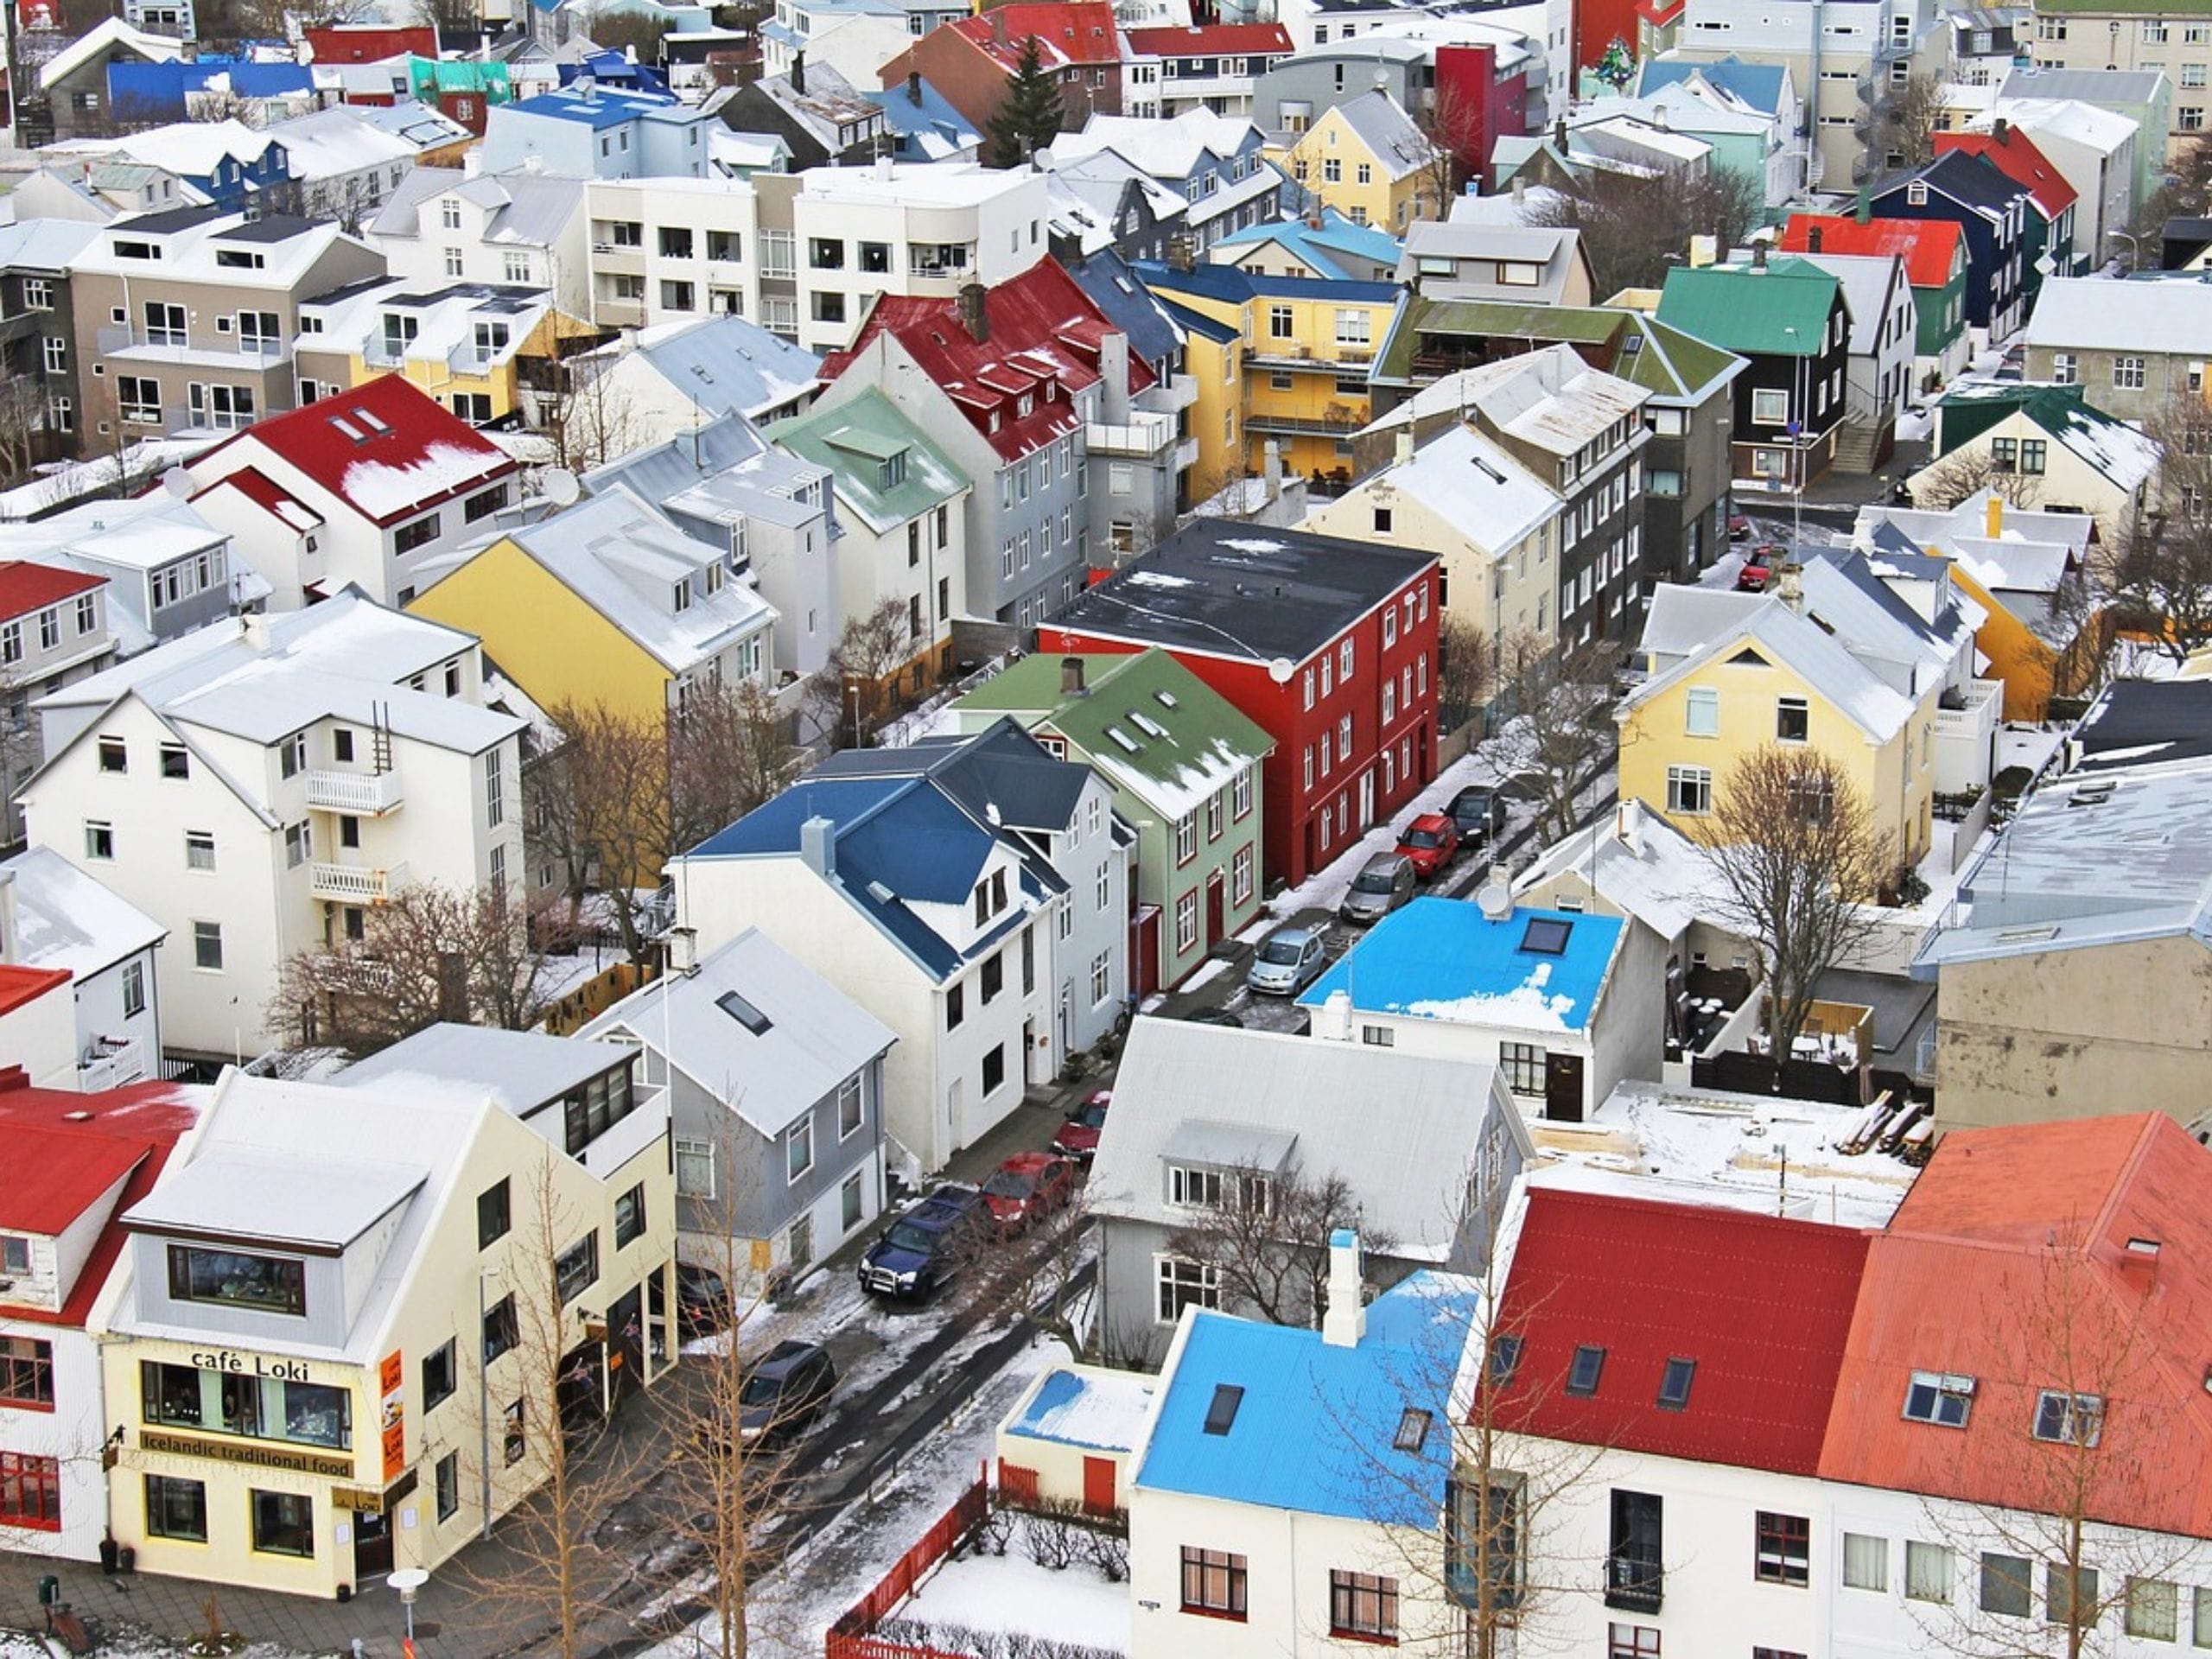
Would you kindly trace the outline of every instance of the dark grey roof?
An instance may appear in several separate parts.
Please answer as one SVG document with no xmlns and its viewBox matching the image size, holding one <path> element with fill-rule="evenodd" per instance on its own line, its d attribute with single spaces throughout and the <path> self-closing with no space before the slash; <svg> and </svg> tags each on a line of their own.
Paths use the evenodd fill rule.
<svg viewBox="0 0 2212 1659">
<path fill-rule="evenodd" d="M 1934 982 L 1856 970 L 1832 969 L 1818 977 L 1815 993 L 1821 1000 L 1868 1007 L 1873 1011 L 1874 1064 L 1885 1069 L 1911 1071 L 1922 1031 L 1933 1020 L 1937 987 Z"/>
<path fill-rule="evenodd" d="M 272 215 L 256 219 L 248 220 L 234 227 L 216 233 L 213 240 L 253 244 L 272 244 L 283 242 L 320 228 L 319 222 L 292 215 Z"/>
<path fill-rule="evenodd" d="M 1081 263 L 1066 264 L 1068 273 L 1113 324 L 1128 336 L 1132 350 L 1154 366 L 1177 359 L 1183 341 L 1166 312 L 1166 304 L 1136 277 L 1125 259 L 1110 247 L 1094 253 Z"/>
<path fill-rule="evenodd" d="M 2120 680 L 2112 684 L 2076 728 L 2072 739 L 2083 757 L 2075 770 L 2088 772 L 2116 767 L 2196 760 L 2212 756 L 2212 680 L 2176 681 Z"/>
<path fill-rule="evenodd" d="M 1398 550 L 1296 530 L 1268 529 L 1201 518 L 1084 594 L 1058 620 L 1058 626 L 1257 661 L 1304 661 L 1437 561 L 1435 554 Z"/>
<path fill-rule="evenodd" d="M 1949 607 L 1933 626 L 1871 569 L 1865 556 L 1858 551 L 1831 549 L 1824 555 L 1853 585 L 1865 594 L 1890 617 L 1926 641 L 1948 643 L 1957 620 L 1956 605 Z"/>
<path fill-rule="evenodd" d="M 147 213 L 117 221 L 113 228 L 124 229 L 152 234 L 168 234 L 200 226 L 225 215 L 229 210 L 207 207 L 181 207 Z"/>
<path fill-rule="evenodd" d="M 1884 563 L 1909 576 L 1930 581 L 1948 567 L 1948 560 L 1927 555 L 1907 532 L 1892 522 L 1885 518 L 1874 525 L 1870 539 Z"/>
<path fill-rule="evenodd" d="M 1961 149 L 1942 153 L 1919 168 L 1900 171 L 1878 181 L 1872 191 L 1875 200 L 1893 194 L 1915 180 L 1925 181 L 1935 190 L 1963 205 L 2001 213 L 2016 197 L 2032 194 L 2025 187 L 2014 181 L 1984 156 Z"/>
<path fill-rule="evenodd" d="M 809 778 L 928 778 L 979 821 L 1011 829 L 1052 833 L 1066 830 L 1090 772 L 1086 766 L 1054 758 L 1010 718 L 1004 718 L 977 735 L 925 737 L 905 747 L 849 750 L 834 754 L 810 772 Z"/>
</svg>

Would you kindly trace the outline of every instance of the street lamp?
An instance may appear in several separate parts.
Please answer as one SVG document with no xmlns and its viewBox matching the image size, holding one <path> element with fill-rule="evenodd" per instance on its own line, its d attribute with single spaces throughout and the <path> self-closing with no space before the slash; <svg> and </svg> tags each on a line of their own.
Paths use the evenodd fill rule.
<svg viewBox="0 0 2212 1659">
<path fill-rule="evenodd" d="M 429 1580 L 429 1573 L 421 1567 L 408 1567 L 393 1571 L 387 1578 L 388 1585 L 399 1592 L 405 1615 L 406 1632 L 403 1652 L 406 1659 L 415 1659 L 414 1606 L 420 1590 Z"/>
<path fill-rule="evenodd" d="M 2113 230 L 2107 232 L 2107 243 L 2115 238 L 2124 240 L 2129 245 L 2129 274 L 2133 274 L 2139 264 L 2139 236 L 2121 230 Z"/>
</svg>

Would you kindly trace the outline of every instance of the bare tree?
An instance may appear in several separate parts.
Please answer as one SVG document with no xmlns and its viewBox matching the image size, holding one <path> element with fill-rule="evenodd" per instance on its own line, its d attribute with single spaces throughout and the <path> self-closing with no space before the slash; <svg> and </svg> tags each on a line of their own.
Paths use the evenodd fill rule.
<svg viewBox="0 0 2212 1659">
<path fill-rule="evenodd" d="M 1875 139 L 1883 151 L 1900 154 L 1903 167 L 1919 167 L 1934 158 L 1934 137 L 1947 107 L 1943 79 L 1934 73 L 1921 71 L 1911 73 L 1904 82 L 1891 85 L 1883 95 L 1875 111 Z"/>
<path fill-rule="evenodd" d="M 2178 661 L 2212 638 L 2212 413 L 2199 398 L 2177 397 L 2145 423 L 2145 429 L 2162 447 L 2159 509 L 2138 518 L 2118 538 L 2100 574 L 2110 593 L 2119 626 L 2147 638 L 2158 650 Z"/>
<path fill-rule="evenodd" d="M 1763 201 L 1758 182 L 1747 174 L 1728 168 L 1713 168 L 1700 177 L 1676 171 L 1653 177 L 1593 169 L 1531 212 L 1531 222 L 1579 230 L 1599 296 L 1632 288 L 1662 287 L 1668 271 L 1682 256 L 1692 235 L 1713 235 L 1723 249 L 1740 244 L 1762 220 Z"/>
<path fill-rule="evenodd" d="M 1870 807 L 1842 766 L 1821 749 L 1767 746 L 1740 759 L 1719 783 L 1708 815 L 1694 820 L 1694 835 L 1715 879 L 1712 898 L 1716 921 L 1759 944 L 1764 969 L 1767 1033 L 1772 1056 L 1783 1059 L 1808 1016 L 1819 981 L 1879 925 L 1870 908 L 1883 882 L 1893 874 L 1896 853 L 1874 827 Z"/>
<path fill-rule="evenodd" d="M 1465 96 L 1456 83 L 1440 82 L 1434 87 L 1431 101 L 1415 115 L 1422 143 L 1421 162 L 1422 179 L 1412 212 L 1412 219 L 1444 218 L 1449 214 L 1451 203 L 1470 177 L 1478 177 L 1489 157 L 1481 151 L 1487 135 L 1487 115 L 1479 102 Z"/>
<path fill-rule="evenodd" d="M 1913 493 L 1916 506 L 1946 512 L 1984 491 L 1993 491 L 2009 505 L 2020 508 L 2032 507 L 2041 497 L 2042 477 L 2022 472 L 2012 467 L 1999 467 L 1987 448 L 1961 448 L 1941 458 L 1913 478 Z"/>
<path fill-rule="evenodd" d="M 1326 1305 L 1330 1238 L 1339 1229 L 1359 1229 L 1361 1202 L 1347 1180 L 1338 1175 L 1275 1171 L 1245 1165 L 1202 1178 L 1211 1184 L 1201 1196 L 1203 1217 L 1171 1231 L 1165 1248 L 1172 1255 L 1210 1270 L 1219 1285 L 1222 1306 L 1280 1325 L 1310 1326 Z M 1387 1252 L 1393 1241 L 1370 1231 L 1364 1236 L 1370 1249 Z"/>
<path fill-rule="evenodd" d="M 556 466 L 582 474 L 664 434 L 650 431 L 630 402 L 609 378 L 613 361 L 594 356 L 550 359 L 545 378 L 550 384 L 537 389 L 537 421 L 551 445 Z"/>
<path fill-rule="evenodd" d="M 807 687 L 805 699 L 811 726 L 831 734 L 835 747 L 865 747 L 899 705 L 899 671 L 914 657 L 923 642 L 912 636 L 907 608 L 895 598 L 886 598 L 868 613 L 845 619 L 837 644 Z"/>
<path fill-rule="evenodd" d="M 289 1047 L 327 1046 L 364 1056 L 443 1020 L 525 1030 L 541 1020 L 550 1001 L 543 990 L 547 956 L 569 937 L 565 906 L 552 899 L 525 905 L 503 888 L 469 889 L 423 882 L 401 888 L 386 902 L 362 910 L 359 935 L 296 952 L 283 961 L 269 1010 L 270 1022 Z"/>
<path fill-rule="evenodd" d="M 1602 639 L 1565 650 L 1529 632 L 1512 633 L 1503 642 L 1499 682 L 1505 721 L 1491 741 L 1498 772 L 1529 790 L 1536 804 L 1538 834 L 1554 841 L 1571 834 L 1579 822 L 1579 799 L 1593 775 L 1617 754 L 1618 737 L 1612 715 L 1612 677 L 1622 657 L 1619 642 Z"/>
<path fill-rule="evenodd" d="M 1499 677 L 1500 643 L 1471 620 L 1447 610 L 1442 615 L 1440 626 L 1438 688 L 1440 726 L 1446 730 L 1456 729 L 1484 710 L 1497 693 Z"/>
<path fill-rule="evenodd" d="M 25 478 L 41 456 L 41 448 L 49 430 L 50 413 L 48 402 L 36 377 L 19 374 L 0 384 L 0 482 L 11 484 Z"/>
<path fill-rule="evenodd" d="M 2126 229 L 2139 239 L 2135 245 L 2126 244 L 2130 270 L 2140 267 L 2140 243 L 2158 243 L 2170 217 L 2202 215 L 2212 210 L 2212 143 L 2198 137 L 2189 141 L 2166 161 L 2164 181 L 2138 206 L 2133 220 Z M 2102 260 L 2108 250 L 2093 251 Z M 2148 262 L 2154 267 L 2158 261 L 2154 254 Z"/>
</svg>

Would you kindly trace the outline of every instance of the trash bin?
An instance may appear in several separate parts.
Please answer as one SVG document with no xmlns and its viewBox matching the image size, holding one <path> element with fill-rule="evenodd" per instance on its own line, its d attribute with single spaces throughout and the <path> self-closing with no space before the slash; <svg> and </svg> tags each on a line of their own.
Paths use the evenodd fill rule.
<svg viewBox="0 0 2212 1659">
<path fill-rule="evenodd" d="M 118 1571 L 124 1575 L 135 1573 L 135 1548 L 128 1545 L 121 1545 L 118 1551 Z"/>
<path fill-rule="evenodd" d="M 60 1600 L 60 1585 L 58 1576 L 48 1574 L 40 1577 L 38 1586 L 38 1597 L 41 1606 L 49 1608 L 59 1605 Z"/>
<path fill-rule="evenodd" d="M 111 1575 L 117 1572 L 118 1554 L 118 1546 L 112 1535 L 102 1537 L 98 1546 L 98 1552 L 101 1570 L 104 1574 Z"/>
</svg>

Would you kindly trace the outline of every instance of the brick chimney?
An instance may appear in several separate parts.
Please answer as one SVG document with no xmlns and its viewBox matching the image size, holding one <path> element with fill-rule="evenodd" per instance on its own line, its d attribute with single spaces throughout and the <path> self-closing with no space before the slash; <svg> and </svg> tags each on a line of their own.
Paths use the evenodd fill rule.
<svg viewBox="0 0 2212 1659">
<path fill-rule="evenodd" d="M 918 71 L 909 71 L 906 79 L 906 91 L 910 103 L 918 107 L 923 104 L 922 92 L 922 76 Z"/>
<path fill-rule="evenodd" d="M 980 282 L 971 282 L 963 285 L 957 295 L 958 316 L 963 327 L 975 341 L 980 344 L 988 342 L 989 327 L 986 305 L 986 289 Z"/>
<path fill-rule="evenodd" d="M 1807 228 L 1807 251 L 1816 255 L 1822 251 L 1823 237 L 1822 228 L 1818 224 L 1811 224 Z"/>
</svg>

